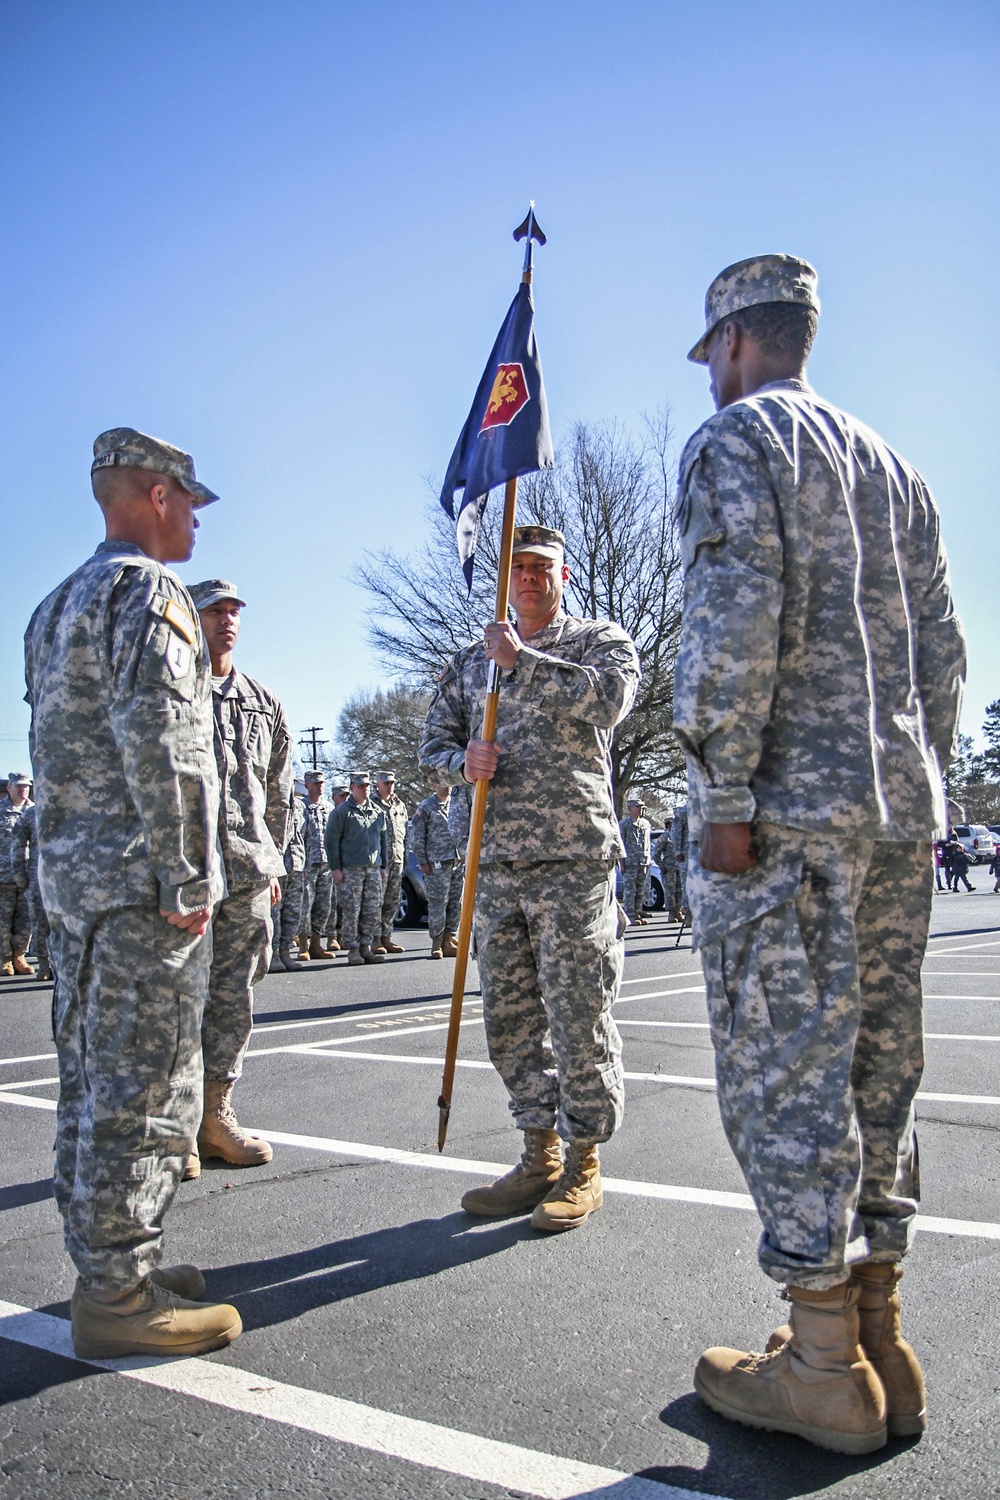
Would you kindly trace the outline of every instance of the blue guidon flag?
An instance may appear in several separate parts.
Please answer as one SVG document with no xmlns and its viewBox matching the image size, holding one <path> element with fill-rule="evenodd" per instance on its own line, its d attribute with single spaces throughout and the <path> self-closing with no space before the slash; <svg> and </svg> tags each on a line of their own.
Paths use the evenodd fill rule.
<svg viewBox="0 0 1000 1500">
<path fill-rule="evenodd" d="M 515 477 L 555 466 L 543 379 L 533 325 L 534 311 L 530 285 L 522 282 L 506 316 L 480 382 L 471 409 L 449 463 L 440 498 L 445 511 L 455 520 L 459 555 L 470 592 L 478 531 L 490 490 Z M 454 492 L 464 490 L 457 512 Z"/>
</svg>

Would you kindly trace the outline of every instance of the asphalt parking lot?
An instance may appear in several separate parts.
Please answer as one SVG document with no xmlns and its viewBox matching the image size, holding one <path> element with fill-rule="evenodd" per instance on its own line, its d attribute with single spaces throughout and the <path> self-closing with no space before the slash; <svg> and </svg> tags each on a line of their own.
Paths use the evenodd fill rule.
<svg viewBox="0 0 1000 1500">
<path fill-rule="evenodd" d="M 181 1191 L 168 1219 L 168 1259 L 202 1265 L 212 1294 L 235 1301 L 247 1331 L 230 1349 L 201 1359 L 85 1364 L 71 1358 L 67 1317 L 73 1281 L 49 1187 L 57 1071 L 48 1027 L 50 987 L 25 979 L 0 985 L 0 1494 L 3 1500 L 263 1496 L 483 1500 L 504 1496 L 659 1500 L 690 1493 L 745 1500 L 808 1496 L 976 1499 L 1000 1493 L 996 1309 L 1000 1302 L 1000 900 L 981 871 L 974 894 L 937 896 L 925 974 L 927 1063 L 919 1104 L 924 1219 L 903 1285 L 905 1325 L 927 1372 L 930 1427 L 922 1440 L 899 1442 L 860 1460 L 726 1423 L 692 1395 L 691 1374 L 700 1349 L 715 1342 L 759 1349 L 785 1307 L 755 1265 L 756 1222 L 718 1121 L 699 965 L 661 914 L 629 936 L 625 986 L 617 1013 L 625 1043 L 627 1121 L 604 1153 L 606 1205 L 580 1232 L 537 1236 L 523 1219 L 472 1222 L 458 1207 L 463 1190 L 513 1162 L 518 1148 L 501 1085 L 486 1060 L 472 965 L 447 1152 L 436 1153 L 437 1101 L 452 962 L 429 962 L 426 930 L 402 934 L 407 952 L 379 967 L 347 971 L 343 958 L 267 978 L 258 989 L 257 1027 L 236 1101 L 242 1122 L 267 1132 L 276 1145 L 271 1165 L 243 1173 L 215 1162 Z"/>
</svg>

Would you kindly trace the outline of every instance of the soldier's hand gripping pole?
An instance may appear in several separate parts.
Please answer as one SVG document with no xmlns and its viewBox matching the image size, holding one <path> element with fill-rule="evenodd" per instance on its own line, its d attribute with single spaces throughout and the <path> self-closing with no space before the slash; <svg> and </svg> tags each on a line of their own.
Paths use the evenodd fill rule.
<svg viewBox="0 0 1000 1500">
<path fill-rule="evenodd" d="M 447 1133 L 454 1079 L 473 921 L 477 881 L 489 783 L 485 780 L 476 780 L 466 860 L 466 871 L 458 936 L 450 1014 L 441 1091 L 439 1098 L 438 1150 L 443 1152 Z M 497 586 L 495 620 L 501 623 L 506 622 L 508 610 L 511 558 L 516 511 L 517 477 L 506 483 Z M 496 662 L 490 662 L 481 739 L 492 743 L 495 737 L 501 674 Z"/>
</svg>

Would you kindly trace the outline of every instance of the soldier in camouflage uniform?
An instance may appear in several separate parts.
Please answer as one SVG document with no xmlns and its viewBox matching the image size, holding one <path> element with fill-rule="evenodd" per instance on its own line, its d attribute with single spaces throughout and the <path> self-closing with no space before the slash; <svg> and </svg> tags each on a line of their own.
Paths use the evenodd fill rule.
<svg viewBox="0 0 1000 1500">
<path fill-rule="evenodd" d="M 374 948 L 374 952 L 403 953 L 404 948 L 392 940 L 393 926 L 399 906 L 402 877 L 406 851 L 406 841 L 409 818 L 405 802 L 395 793 L 395 773 L 389 769 L 376 772 L 376 793 L 370 800 L 385 815 L 388 840 L 388 864 L 382 899 L 380 940 Z"/>
<path fill-rule="evenodd" d="M 862 1454 L 926 1425 L 923 1380 L 915 1354 L 899 1333 L 898 1267 L 912 1240 L 919 1198 L 913 1104 L 922 1070 L 921 973 L 931 902 L 930 840 L 946 825 L 942 778 L 955 738 L 965 666 L 964 635 L 954 612 L 937 510 L 921 476 L 872 431 L 816 395 L 805 380 L 805 363 L 817 323 L 816 273 L 807 262 L 769 255 L 732 265 L 709 287 L 705 333 L 690 358 L 708 364 L 717 412 L 689 440 L 682 458 L 676 515 L 685 569 L 684 616 L 675 687 L 675 728 L 688 759 L 691 843 L 687 885 L 705 976 L 723 1122 L 763 1222 L 758 1258 L 766 1274 L 787 1285 L 792 1312 L 764 1358 L 720 1347 L 703 1354 L 694 1379 L 699 1393 L 715 1410 L 750 1425 L 789 1431 L 835 1450 Z"/>
<path fill-rule="evenodd" d="M 350 774 L 350 797 L 334 811 L 326 824 L 325 845 L 327 857 L 343 911 L 342 932 L 350 966 L 385 962 L 385 952 L 374 950 L 373 943 L 380 930 L 383 888 L 387 873 L 389 840 L 386 815 L 369 796 L 370 783 L 367 772 L 357 771 Z"/>
<path fill-rule="evenodd" d="M 680 887 L 681 920 L 690 920 L 690 911 L 687 888 L 689 845 L 690 841 L 688 807 L 687 802 L 676 806 L 671 826 L 671 836 Z"/>
<path fill-rule="evenodd" d="M 272 911 L 272 919 L 277 937 L 277 965 L 287 971 L 293 971 L 301 966 L 301 959 L 295 948 L 296 940 L 301 924 L 305 861 L 305 809 L 302 796 L 293 795 L 288 840 L 284 853 L 285 874 L 281 881 L 281 898 Z"/>
<path fill-rule="evenodd" d="M 19 892 L 25 893 L 29 908 L 31 925 L 34 935 L 34 949 L 38 962 L 37 978 L 51 981 L 52 973 L 48 949 L 49 926 L 41 896 L 38 878 L 38 847 L 35 805 L 29 803 L 15 824 L 11 839 L 11 869 Z"/>
<path fill-rule="evenodd" d="M 677 861 L 673 845 L 671 828 L 669 823 L 652 849 L 652 858 L 659 867 L 664 894 L 666 914 L 669 922 L 681 921 L 682 899 Z"/>
<path fill-rule="evenodd" d="M 31 914 L 25 886 L 19 883 L 13 864 L 12 835 L 20 817 L 31 804 L 28 795 L 32 780 L 24 772 L 10 772 L 6 794 L 0 801 L 0 972 L 5 976 L 33 976 L 35 972 L 26 959 L 31 929 Z"/>
<path fill-rule="evenodd" d="M 451 830 L 451 787 L 447 784 L 435 784 L 431 795 L 419 804 L 414 815 L 412 827 L 412 845 L 414 856 L 425 878 L 432 960 L 457 954 L 457 931 L 460 920 L 464 881 L 464 862 Z"/>
<path fill-rule="evenodd" d="M 209 661 L 188 591 L 163 564 L 192 555 L 197 508 L 218 498 L 197 481 L 189 454 L 132 429 L 119 427 L 94 442 L 93 490 L 105 516 L 108 540 L 37 608 L 26 632 L 25 651 L 42 897 L 49 919 L 56 980 L 52 1015 L 60 1072 L 54 1186 L 68 1251 L 80 1275 L 72 1302 L 73 1347 L 82 1358 L 201 1352 L 230 1342 L 242 1329 L 234 1307 L 199 1303 L 205 1281 L 194 1266 L 161 1268 L 164 1215 L 172 1202 L 201 1114 L 201 1023 L 211 957 L 210 916 L 224 889 L 217 848 L 219 786 L 213 750 Z"/>
<path fill-rule="evenodd" d="M 619 1126 L 624 1108 L 620 1038 L 610 1011 L 622 981 L 624 918 L 615 899 L 616 864 L 623 851 L 612 799 L 610 750 L 613 730 L 632 708 L 640 677 L 637 652 L 626 632 L 610 622 L 569 617 L 561 606 L 568 575 L 563 534 L 548 528 L 529 526 L 515 529 L 510 595 L 517 624 L 488 624 L 484 643 L 470 645 L 453 658 L 440 678 L 426 718 L 419 760 L 445 782 L 490 781 L 475 912 L 479 968 L 489 1053 L 508 1090 L 515 1123 L 525 1132 L 525 1149 L 519 1167 L 490 1187 L 470 1190 L 461 1201 L 468 1212 L 497 1217 L 533 1208 L 532 1223 L 541 1230 L 563 1230 L 581 1224 L 602 1202 L 598 1147 Z M 496 742 L 480 740 L 488 675 L 501 679 Z M 559 1137 L 568 1143 L 564 1162 Z"/>
<path fill-rule="evenodd" d="M 623 905 L 630 921 L 644 926 L 648 921 L 645 911 L 650 879 L 651 845 L 651 825 L 644 815 L 645 805 L 637 796 L 628 799 L 626 816 L 620 822 L 620 830 L 625 850 L 623 894 Z"/>
<path fill-rule="evenodd" d="M 318 769 L 305 772 L 307 796 L 305 803 L 305 841 L 306 853 L 299 937 L 300 956 L 303 960 L 333 958 L 340 945 L 329 931 L 333 923 L 334 905 L 333 880 L 324 850 L 324 836 L 327 821 L 334 809 L 332 803 L 324 797 L 324 775 Z"/>
<path fill-rule="evenodd" d="M 200 1157 L 217 1157 L 242 1168 L 266 1164 L 274 1154 L 267 1140 L 240 1127 L 231 1102 L 252 1031 L 253 987 L 269 966 L 272 937 L 272 907 L 278 902 L 294 785 L 291 738 L 284 709 L 272 692 L 234 667 L 233 656 L 245 605 L 233 583 L 215 578 L 193 585 L 190 591 L 210 653 L 214 718 L 214 747 L 220 782 L 219 831 L 228 892 L 212 917 L 213 948 L 208 997 L 203 1019 L 204 1109 L 196 1147 L 185 1166 L 187 1179 L 200 1174 Z"/>
</svg>

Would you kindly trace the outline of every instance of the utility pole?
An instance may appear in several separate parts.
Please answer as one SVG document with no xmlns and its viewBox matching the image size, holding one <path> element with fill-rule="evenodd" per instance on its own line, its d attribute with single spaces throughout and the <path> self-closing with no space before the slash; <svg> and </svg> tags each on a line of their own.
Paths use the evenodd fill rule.
<svg viewBox="0 0 1000 1500">
<path fill-rule="evenodd" d="M 322 732 L 323 726 L 310 726 L 300 732 L 307 738 L 300 739 L 298 743 L 302 747 L 311 747 L 311 769 L 318 769 L 318 747 L 328 742 L 316 738 Z"/>
</svg>

